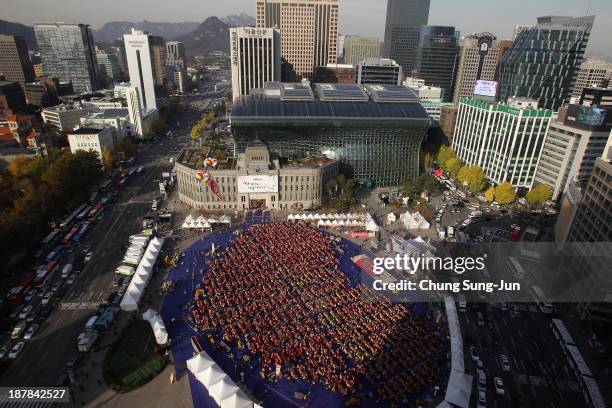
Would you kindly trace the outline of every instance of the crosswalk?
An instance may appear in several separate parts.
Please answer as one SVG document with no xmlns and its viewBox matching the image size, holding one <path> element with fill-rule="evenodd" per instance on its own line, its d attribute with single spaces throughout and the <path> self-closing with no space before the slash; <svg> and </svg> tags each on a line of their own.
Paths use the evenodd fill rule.
<svg viewBox="0 0 612 408">
<path fill-rule="evenodd" d="M 96 310 L 100 304 L 100 302 L 61 302 L 58 306 L 58 310 Z"/>
</svg>

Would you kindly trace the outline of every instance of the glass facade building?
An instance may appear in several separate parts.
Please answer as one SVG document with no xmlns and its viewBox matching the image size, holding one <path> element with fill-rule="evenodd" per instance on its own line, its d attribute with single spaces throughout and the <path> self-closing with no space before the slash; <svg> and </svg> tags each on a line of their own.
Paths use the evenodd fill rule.
<svg viewBox="0 0 612 408">
<path fill-rule="evenodd" d="M 500 83 L 499 99 L 503 102 L 512 97 L 520 97 L 538 99 L 540 107 L 555 110 L 569 102 L 588 42 L 590 31 L 594 21 L 594 16 L 576 18 L 562 17 L 538 17 L 538 25 L 534 27 L 525 27 L 518 35 L 512 45 L 504 54 L 499 63 L 497 76 Z"/>
<path fill-rule="evenodd" d="M 412 76 L 424 80 L 426 85 L 442 88 L 443 92 L 442 98 L 444 102 L 450 102 L 453 97 L 455 79 L 458 63 L 460 33 L 454 27 L 442 26 L 424 26 L 421 30 L 414 71 Z"/>
<path fill-rule="evenodd" d="M 424 136 L 432 122 L 412 91 L 402 86 L 387 86 L 375 85 L 362 87 L 351 84 L 316 84 L 314 93 L 308 84 L 268 83 L 264 89 L 256 94 L 242 96 L 235 100 L 230 120 L 237 148 L 242 153 L 249 142 L 257 139 L 265 142 L 280 155 L 298 159 L 322 153 L 331 158 L 340 160 L 341 171 L 357 181 L 379 186 L 390 186 L 397 185 L 406 178 L 414 178 L 418 175 L 419 149 Z"/>
<path fill-rule="evenodd" d="M 55 77 L 64 82 L 71 81 L 76 93 L 90 92 L 98 89 L 99 83 L 96 54 L 92 32 L 89 26 L 85 24 L 48 23 L 36 23 L 34 29 L 45 75 L 49 77 Z"/>
</svg>

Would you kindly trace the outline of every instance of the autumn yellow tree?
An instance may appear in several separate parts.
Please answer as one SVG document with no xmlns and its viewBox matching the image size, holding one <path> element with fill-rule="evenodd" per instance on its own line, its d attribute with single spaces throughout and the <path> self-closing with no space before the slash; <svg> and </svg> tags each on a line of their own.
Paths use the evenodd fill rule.
<svg viewBox="0 0 612 408">
<path fill-rule="evenodd" d="M 104 167 L 105 171 L 108 175 L 112 170 L 113 164 L 113 155 L 111 151 L 108 147 L 104 147 L 102 151 L 102 160 Z"/>
<path fill-rule="evenodd" d="M 509 182 L 504 182 L 498 186 L 495 190 L 495 200 L 500 204 L 509 204 L 514 202 L 516 198 L 516 191 Z"/>
<path fill-rule="evenodd" d="M 485 193 L 485 199 L 489 202 L 490 202 L 494 201 L 495 197 L 495 188 L 494 186 L 490 186 Z"/>
</svg>

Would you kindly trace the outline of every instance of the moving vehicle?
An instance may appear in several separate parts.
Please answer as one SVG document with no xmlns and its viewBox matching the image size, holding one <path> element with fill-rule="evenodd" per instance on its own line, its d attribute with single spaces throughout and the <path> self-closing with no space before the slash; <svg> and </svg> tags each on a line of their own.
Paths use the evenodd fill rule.
<svg viewBox="0 0 612 408">
<path fill-rule="evenodd" d="M 33 305 L 30 304 L 26 306 L 20 311 L 18 318 L 21 319 L 26 319 L 26 318 L 28 315 L 33 309 Z"/>
<path fill-rule="evenodd" d="M 11 350 L 11 346 L 10 343 L 6 343 L 0 347 L 0 361 L 6 359 L 8 356 L 9 351 Z"/>
<path fill-rule="evenodd" d="M 131 276 L 135 273 L 135 271 L 134 267 L 126 265 L 122 265 L 118 267 L 115 272 L 120 275 Z"/>
<path fill-rule="evenodd" d="M 27 321 L 23 320 L 16 325 L 11 333 L 11 337 L 12 339 L 16 339 L 20 337 L 26 329 L 27 325 Z"/>
<path fill-rule="evenodd" d="M 471 357 L 473 361 L 476 361 L 480 359 L 478 352 L 478 351 L 475 346 L 470 346 L 469 348 L 469 352 Z"/>
<path fill-rule="evenodd" d="M 158 200 L 154 199 L 152 202 L 151 210 L 153 211 L 157 211 L 158 207 Z"/>
<path fill-rule="evenodd" d="M 457 296 L 458 311 L 462 312 L 466 312 L 467 308 L 467 305 L 466 300 L 464 295 L 461 294 Z"/>
<path fill-rule="evenodd" d="M 78 336 L 77 344 L 77 348 L 79 352 L 87 352 L 91 349 L 98 337 L 98 333 L 93 330 L 89 330 L 82 333 Z"/>
<path fill-rule="evenodd" d="M 540 287 L 533 285 L 535 286 L 531 286 L 532 293 L 534 294 L 535 300 L 541 312 L 547 314 L 551 314 L 553 311 L 553 305 L 550 303 L 544 301 L 545 297 L 544 293 Z"/>
<path fill-rule="evenodd" d="M 55 296 L 55 292 L 54 291 L 50 291 L 46 293 L 45 293 L 41 301 L 42 306 L 43 305 L 45 305 L 49 304 L 54 297 Z"/>
<path fill-rule="evenodd" d="M 476 370 L 478 382 L 478 390 L 481 390 L 486 392 L 486 375 L 484 371 L 485 370 L 479 369 Z"/>
<path fill-rule="evenodd" d="M 495 390 L 497 395 L 504 396 L 505 394 L 505 390 L 503 382 L 501 378 L 499 377 L 494 377 L 494 382 Z"/>
<path fill-rule="evenodd" d="M 479 390 L 478 393 L 478 399 L 477 408 L 486 408 L 486 392 L 483 390 Z"/>
<path fill-rule="evenodd" d="M 500 355 L 499 359 L 500 361 L 500 365 L 502 369 L 502 371 L 506 372 L 510 372 L 511 370 L 510 362 L 507 356 L 505 355 Z"/>
<path fill-rule="evenodd" d="M 481 327 L 483 327 L 485 324 L 484 316 L 483 316 L 482 312 L 477 312 L 477 325 Z"/>
<path fill-rule="evenodd" d="M 73 269 L 73 266 L 70 262 L 63 267 L 61 274 L 61 278 L 65 278 L 69 276 Z"/>
<path fill-rule="evenodd" d="M 91 317 L 90 317 L 85 326 L 85 330 L 89 330 L 93 329 L 98 317 L 99 316 L 95 315 Z"/>
</svg>

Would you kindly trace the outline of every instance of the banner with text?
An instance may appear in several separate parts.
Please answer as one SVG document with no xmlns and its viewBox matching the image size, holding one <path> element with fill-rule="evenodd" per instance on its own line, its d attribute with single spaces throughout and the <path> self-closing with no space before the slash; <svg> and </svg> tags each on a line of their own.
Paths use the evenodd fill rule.
<svg viewBox="0 0 612 408">
<path fill-rule="evenodd" d="M 242 194 L 255 193 L 278 193 L 278 183 L 277 176 L 259 175 L 251 175 L 249 176 L 238 176 L 238 193 Z"/>
</svg>

